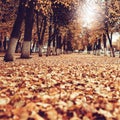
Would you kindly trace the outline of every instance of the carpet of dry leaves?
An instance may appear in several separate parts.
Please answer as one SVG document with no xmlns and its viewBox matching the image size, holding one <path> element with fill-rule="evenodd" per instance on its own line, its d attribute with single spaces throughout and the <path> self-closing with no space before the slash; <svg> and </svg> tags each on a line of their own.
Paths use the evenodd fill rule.
<svg viewBox="0 0 120 120">
<path fill-rule="evenodd" d="M 33 54 L 31 59 L 19 59 L 19 55 L 16 55 L 16 60 L 13 62 L 3 62 L 3 56 L 0 56 L 0 119 L 3 120 L 120 120 L 120 58 L 116 58 L 104 57 L 89 55 L 77 54 L 73 54 L 45 57 L 47 56 L 40 57 L 39 58 L 37 54 Z"/>
</svg>

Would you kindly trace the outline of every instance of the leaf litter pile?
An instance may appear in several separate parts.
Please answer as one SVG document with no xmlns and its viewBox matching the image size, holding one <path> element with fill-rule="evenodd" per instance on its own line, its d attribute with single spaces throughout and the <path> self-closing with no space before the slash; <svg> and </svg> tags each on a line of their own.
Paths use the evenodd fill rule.
<svg viewBox="0 0 120 120">
<path fill-rule="evenodd" d="M 13 62 L 3 62 L 3 58 L 1 56 L 0 59 L 0 118 L 2 120 L 120 120 L 120 59 L 118 58 L 103 57 L 90 55 L 73 54 L 54 56 L 47 57 L 43 56 L 41 58 L 34 54 L 31 59 L 17 59 Z"/>
</svg>

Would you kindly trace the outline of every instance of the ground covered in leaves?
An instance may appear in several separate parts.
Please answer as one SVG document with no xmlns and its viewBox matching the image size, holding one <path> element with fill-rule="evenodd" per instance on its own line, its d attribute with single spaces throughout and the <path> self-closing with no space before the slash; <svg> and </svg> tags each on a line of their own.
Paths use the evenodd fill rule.
<svg viewBox="0 0 120 120">
<path fill-rule="evenodd" d="M 0 119 L 3 120 L 120 120 L 120 58 L 115 58 L 95 56 L 91 55 L 73 54 L 46 57 L 44 56 L 39 58 L 37 54 L 33 54 L 31 59 L 19 59 L 19 55 L 16 55 L 16 60 L 13 62 L 3 62 L 3 56 L 0 57 Z"/>
</svg>

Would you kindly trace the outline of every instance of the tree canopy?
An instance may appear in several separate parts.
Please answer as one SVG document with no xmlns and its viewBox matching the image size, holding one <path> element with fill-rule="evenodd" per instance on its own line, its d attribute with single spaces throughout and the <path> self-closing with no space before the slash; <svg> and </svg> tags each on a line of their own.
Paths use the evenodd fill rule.
<svg viewBox="0 0 120 120">
<path fill-rule="evenodd" d="M 81 34 L 83 38 L 83 41 L 87 31 L 91 35 L 92 39 L 101 34 L 105 32 L 107 28 L 109 32 L 120 32 L 120 1 L 118 0 L 34 0 L 34 10 L 40 12 L 40 13 L 48 18 L 52 15 L 54 18 L 53 17 L 53 22 L 59 26 L 61 30 L 61 32 L 65 32 L 69 29 L 71 30 L 74 35 L 73 37 L 79 38 Z M 1 2 L 0 0 L 0 5 L 2 6 L 0 10 L 0 30 L 7 29 L 11 31 L 13 29 L 11 29 L 16 18 L 18 6 L 19 4 L 19 0 L 2 0 Z M 26 3 L 24 4 L 26 8 L 30 6 L 29 5 L 28 3 L 32 0 L 26 0 Z M 50 19 L 47 19 L 48 25 L 50 24 Z"/>
</svg>

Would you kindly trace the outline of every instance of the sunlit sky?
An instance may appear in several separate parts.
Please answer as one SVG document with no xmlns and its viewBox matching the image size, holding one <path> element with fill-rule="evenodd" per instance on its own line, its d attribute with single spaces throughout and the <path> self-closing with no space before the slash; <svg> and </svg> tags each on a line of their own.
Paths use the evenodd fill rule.
<svg viewBox="0 0 120 120">
<path fill-rule="evenodd" d="M 78 12 L 80 15 L 80 16 L 78 15 L 78 20 L 80 20 L 82 24 L 82 27 L 85 28 L 89 29 L 93 29 L 99 26 L 103 20 L 103 13 L 104 15 L 103 7 L 101 7 L 102 5 L 101 3 L 97 3 L 96 0 L 85 0 L 83 5 L 81 9 L 81 6 L 78 11 Z M 119 40 L 117 39 L 120 38 L 120 33 L 114 33 L 113 36 L 113 41 Z"/>
<path fill-rule="evenodd" d="M 86 3 L 84 3 L 82 11 L 83 13 L 81 17 L 83 22 L 83 27 L 90 27 L 91 28 L 96 20 L 97 18 L 97 6 L 94 0 L 89 1 L 91 0 L 86 0 Z"/>
<path fill-rule="evenodd" d="M 81 16 L 83 24 L 82 23 L 83 27 L 88 27 L 86 28 L 91 29 L 97 27 L 99 26 L 97 25 L 100 25 L 103 20 L 103 18 L 104 10 L 102 6 L 102 2 L 96 2 L 96 0 L 85 0 L 82 10 L 82 12 Z"/>
<path fill-rule="evenodd" d="M 100 24 L 103 20 L 103 16 L 104 12 L 102 7 L 100 6 L 102 6 L 102 2 L 101 2 L 98 0 L 96 3 L 96 0 L 85 0 L 82 4 L 78 9 L 77 13 L 78 15 L 78 21 L 80 21 L 81 27 L 90 29 L 100 26 Z"/>
</svg>

